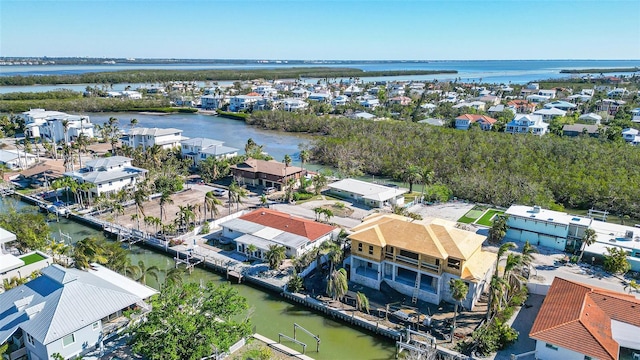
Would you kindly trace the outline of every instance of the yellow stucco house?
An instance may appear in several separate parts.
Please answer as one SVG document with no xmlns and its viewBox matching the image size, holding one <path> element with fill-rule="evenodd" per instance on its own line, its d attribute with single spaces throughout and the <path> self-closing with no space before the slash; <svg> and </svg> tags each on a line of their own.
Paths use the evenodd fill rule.
<svg viewBox="0 0 640 360">
<path fill-rule="evenodd" d="M 462 304 L 466 308 L 472 308 L 489 283 L 495 260 L 495 254 L 481 250 L 481 246 L 486 237 L 472 232 L 456 228 L 454 222 L 438 219 L 415 221 L 407 217 L 391 214 L 374 214 L 364 219 L 363 223 L 351 229 L 352 233 L 349 237 L 351 241 L 350 279 L 354 282 L 379 290 L 383 281 L 396 290 L 408 296 L 432 303 L 438 304 L 443 300 L 453 303 L 449 288 L 449 279 L 459 278 L 465 281 L 469 287 L 468 296 Z"/>
</svg>

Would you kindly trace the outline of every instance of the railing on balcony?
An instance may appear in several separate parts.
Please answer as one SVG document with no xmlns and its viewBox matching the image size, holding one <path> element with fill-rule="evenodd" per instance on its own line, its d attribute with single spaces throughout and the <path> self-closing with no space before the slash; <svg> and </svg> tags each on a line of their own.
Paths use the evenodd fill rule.
<svg viewBox="0 0 640 360">
<path fill-rule="evenodd" d="M 421 268 L 430 270 L 437 273 L 440 271 L 440 266 L 422 261 L 420 264 Z"/>
<path fill-rule="evenodd" d="M 393 260 L 394 256 L 392 252 L 386 252 L 385 254 L 385 258 L 388 259 Z"/>
<path fill-rule="evenodd" d="M 396 261 L 400 261 L 406 263 L 416 266 L 418 266 L 418 260 L 400 255 L 396 255 Z"/>
</svg>

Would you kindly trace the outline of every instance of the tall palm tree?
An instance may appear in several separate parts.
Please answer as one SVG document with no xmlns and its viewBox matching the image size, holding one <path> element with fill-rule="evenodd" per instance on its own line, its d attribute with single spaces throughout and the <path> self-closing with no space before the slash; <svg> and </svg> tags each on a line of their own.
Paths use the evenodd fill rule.
<svg viewBox="0 0 640 360">
<path fill-rule="evenodd" d="M 211 214 L 211 217 L 214 218 L 219 215 L 219 211 L 218 206 L 222 206 L 222 201 L 216 197 L 212 191 L 210 191 L 205 194 L 204 204 L 205 222 L 208 220 L 207 215 L 207 210 L 209 210 Z"/>
<path fill-rule="evenodd" d="M 521 262 L 523 266 L 527 268 L 527 273 L 530 274 L 531 266 L 534 259 L 535 258 L 533 254 L 538 253 L 538 251 L 535 246 L 531 245 L 529 241 L 527 240 L 524 245 L 522 249 L 521 256 Z"/>
<path fill-rule="evenodd" d="M 247 190 L 241 187 L 234 181 L 230 184 L 228 189 L 229 203 L 229 213 L 231 213 L 231 204 L 235 202 L 237 209 L 236 211 L 239 211 L 239 205 L 242 204 L 242 199 L 247 198 Z"/>
<path fill-rule="evenodd" d="M 68 134 L 69 126 L 70 124 L 68 119 L 63 119 L 61 122 L 62 128 L 63 126 L 64 139 L 64 143 L 67 144 L 69 143 Z"/>
<path fill-rule="evenodd" d="M 137 189 L 133 193 L 133 197 L 134 203 L 136 207 L 137 223 L 137 229 L 140 230 L 140 218 L 145 216 L 144 207 L 144 203 L 148 197 L 148 193 L 146 188 L 146 184 L 140 182 Z"/>
<path fill-rule="evenodd" d="M 303 171 L 306 175 L 306 172 L 304 172 L 304 168 L 305 164 L 306 163 L 310 160 L 310 156 L 311 154 L 309 150 L 305 149 L 301 150 L 299 155 L 301 162 L 301 166 L 303 170 Z"/>
<path fill-rule="evenodd" d="M 452 298 L 455 300 L 454 307 L 454 313 L 452 331 L 452 335 L 455 330 L 458 311 L 458 306 L 466 299 L 468 292 L 469 288 L 467 284 L 463 280 L 459 279 L 450 279 L 449 286 Z M 451 338 L 453 339 L 453 335 Z"/>
<path fill-rule="evenodd" d="M 253 258 L 254 257 L 254 253 L 258 250 L 257 246 L 253 244 L 251 244 L 246 247 L 246 251 L 249 258 Z"/>
<path fill-rule="evenodd" d="M 314 191 L 315 195 L 319 195 L 321 193 L 322 189 L 322 188 L 326 186 L 328 182 L 328 180 L 325 175 L 318 173 L 312 179 L 312 183 L 314 187 Z"/>
<path fill-rule="evenodd" d="M 147 277 L 151 277 L 158 283 L 158 274 L 160 270 L 157 266 L 153 265 L 148 267 L 147 268 L 143 260 L 139 260 L 137 266 L 139 270 L 138 276 L 136 281 L 146 284 Z"/>
<path fill-rule="evenodd" d="M 421 175 L 422 191 L 421 196 L 422 194 L 422 199 L 424 199 L 425 189 L 433 183 L 434 172 L 431 169 L 427 167 L 423 167 L 421 170 Z"/>
<path fill-rule="evenodd" d="M 516 244 L 512 242 L 503 243 L 499 248 L 496 256 L 496 260 L 494 274 L 492 277 L 492 283 L 491 287 L 493 288 L 493 282 L 500 282 L 500 281 L 504 282 L 504 280 L 499 274 L 499 265 L 501 261 L 504 254 L 509 250 L 517 248 Z M 487 314 L 487 320 L 490 318 L 492 309 L 492 304 L 496 301 L 494 292 L 492 292 L 489 297 L 488 309 Z"/>
<path fill-rule="evenodd" d="M 286 154 L 284 157 L 283 161 L 286 167 L 290 166 L 292 161 L 292 159 L 290 155 Z"/>
<path fill-rule="evenodd" d="M 402 175 L 403 180 L 409 183 L 409 192 L 412 193 L 413 191 L 413 183 L 417 183 L 422 181 L 422 177 L 421 170 L 418 166 L 412 165 L 405 169 L 405 170 Z"/>
<path fill-rule="evenodd" d="M 159 201 L 160 211 L 160 219 L 164 221 L 164 214 L 166 205 L 171 204 L 175 201 L 171 198 L 171 194 L 170 192 L 165 190 L 161 194 Z"/>
<path fill-rule="evenodd" d="M 266 195 L 264 194 L 262 194 L 259 200 L 262 207 L 269 207 L 268 204 L 268 199 Z"/>
<path fill-rule="evenodd" d="M 369 301 L 366 295 L 365 294 L 358 291 L 356 294 L 356 308 L 357 310 L 362 312 L 363 311 L 369 314 L 370 306 Z"/>
<path fill-rule="evenodd" d="M 278 269 L 282 263 L 282 262 L 286 257 L 286 247 L 277 245 L 269 245 L 268 249 L 265 254 L 265 258 L 266 258 L 269 264 L 269 268 L 273 270 Z"/>
<path fill-rule="evenodd" d="M 578 260 L 578 262 L 580 262 L 583 256 L 586 246 L 589 246 L 595 243 L 597 239 L 597 235 L 594 229 L 589 228 L 587 229 L 586 229 L 582 239 L 581 250 Z"/>
<path fill-rule="evenodd" d="M 333 271 L 330 275 L 327 282 L 327 287 L 326 292 L 335 300 L 342 299 L 348 290 L 348 283 L 346 269 L 342 268 Z"/>
<path fill-rule="evenodd" d="M 184 283 L 182 278 L 185 272 L 182 268 L 171 268 L 165 272 L 164 286 L 171 286 L 175 285 L 180 286 Z"/>
</svg>

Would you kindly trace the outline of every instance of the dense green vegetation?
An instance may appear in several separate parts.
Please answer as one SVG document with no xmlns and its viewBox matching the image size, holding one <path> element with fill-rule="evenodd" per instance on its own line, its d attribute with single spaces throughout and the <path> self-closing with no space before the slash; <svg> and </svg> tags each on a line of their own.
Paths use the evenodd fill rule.
<svg viewBox="0 0 640 360">
<path fill-rule="evenodd" d="M 18 76 L 12 76 L 0 77 L 0 86 L 18 86 L 42 84 L 46 85 L 69 84 L 105 84 L 128 83 L 152 83 L 176 81 L 227 81 L 231 80 L 272 79 L 316 77 L 321 78 L 350 77 L 362 77 L 424 75 L 445 73 L 450 74 L 456 74 L 456 70 L 410 70 L 376 71 L 366 72 L 360 69 L 350 68 L 306 67 L 298 68 L 274 69 L 245 69 L 223 70 L 133 70 L 64 75 Z"/>
<path fill-rule="evenodd" d="M 78 99 L 83 97 L 83 93 L 74 91 L 67 89 L 57 89 L 52 91 L 42 92 L 15 92 L 3 94 L 0 94 L 0 100 L 18 101 L 19 100 L 36 100 L 67 99 Z"/>
<path fill-rule="evenodd" d="M 632 67 L 630 68 L 603 68 L 581 69 L 564 69 L 560 71 L 560 73 L 575 74 L 584 74 L 589 73 L 594 74 L 599 73 L 597 74 L 604 73 L 615 73 L 632 72 L 636 72 L 640 71 L 640 68 L 636 67 Z"/>
<path fill-rule="evenodd" d="M 640 150 L 624 143 L 619 137 L 615 140 L 600 140 L 586 137 L 566 138 L 551 135 L 540 137 L 478 131 L 460 131 L 400 121 L 373 122 L 278 112 L 254 112 L 247 122 L 264 128 L 298 132 L 318 133 L 323 135 L 315 140 L 311 158 L 316 162 L 336 167 L 345 176 L 371 174 L 401 178 L 403 172 L 410 166 L 433 169 L 433 184 L 450 188 L 454 196 L 472 201 L 503 206 L 515 203 L 540 205 L 551 208 L 569 207 L 587 209 L 592 207 L 637 217 L 640 213 Z"/>
<path fill-rule="evenodd" d="M 166 112 L 168 108 L 171 111 L 181 111 L 177 108 L 170 108 L 170 104 L 169 99 L 164 98 L 160 98 L 137 100 L 132 100 L 112 98 L 100 98 L 96 97 L 88 98 L 70 97 L 34 99 L 30 100 L 12 99 L 4 99 L 0 100 L 0 112 L 7 113 L 20 113 L 33 108 L 41 108 L 65 112 L 118 112 L 141 111 Z M 20 93 L 11 93 L 12 96 Z M 44 94 L 50 94 L 51 92 L 41 93 Z M 188 111 L 195 111 L 190 109 Z"/>
</svg>

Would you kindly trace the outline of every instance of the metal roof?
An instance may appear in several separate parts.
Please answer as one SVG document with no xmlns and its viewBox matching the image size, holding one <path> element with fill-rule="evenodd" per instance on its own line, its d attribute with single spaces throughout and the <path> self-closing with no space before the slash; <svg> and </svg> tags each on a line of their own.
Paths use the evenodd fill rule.
<svg viewBox="0 0 640 360">
<path fill-rule="evenodd" d="M 0 295 L 0 332 L 0 343 L 5 342 L 19 327 L 43 344 L 48 344 L 95 322 L 115 312 L 142 301 L 149 293 L 157 293 L 154 289 L 142 292 L 137 289 L 123 286 L 129 279 L 97 264 L 91 265 L 99 271 L 113 273 L 108 277 L 97 277 L 94 270 L 67 269 L 55 264 L 42 270 L 42 276 Z"/>
</svg>

